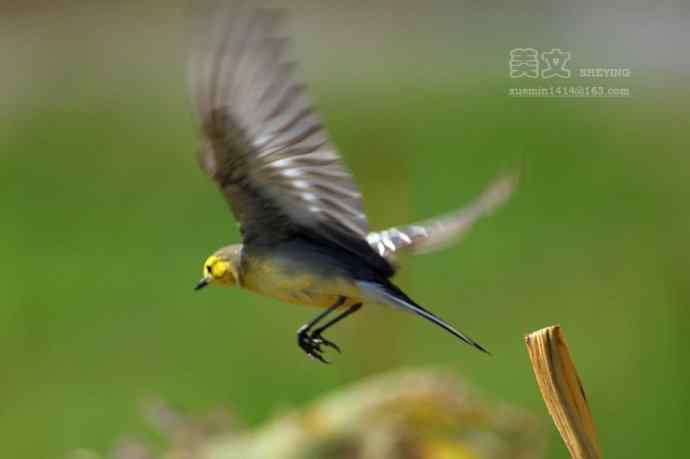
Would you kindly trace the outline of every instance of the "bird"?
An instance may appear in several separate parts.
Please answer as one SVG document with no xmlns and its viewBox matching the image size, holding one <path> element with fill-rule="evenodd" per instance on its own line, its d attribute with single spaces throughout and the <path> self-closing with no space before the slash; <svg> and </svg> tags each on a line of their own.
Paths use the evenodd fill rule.
<svg viewBox="0 0 690 459">
<path fill-rule="evenodd" d="M 240 227 L 241 243 L 228 245 L 212 253 L 203 264 L 203 276 L 196 286 L 196 291 L 211 285 L 237 287 L 287 303 L 323 308 L 316 317 L 297 330 L 297 344 L 310 357 L 324 363 L 331 363 L 325 357 L 327 347 L 342 352 L 338 345 L 324 336 L 325 330 L 361 309 L 363 304 L 381 305 L 416 314 L 479 350 L 489 353 L 482 345 L 409 297 L 391 280 L 397 269 L 396 255 L 404 251 L 416 253 L 439 249 L 459 238 L 481 217 L 490 213 L 506 201 L 516 186 L 516 174 L 501 176 L 479 197 L 467 206 L 436 218 L 375 232 L 370 232 L 360 193 L 351 174 L 328 135 L 308 96 L 296 63 L 289 55 L 291 40 L 281 32 L 285 17 L 284 10 L 226 7 L 205 16 L 195 34 L 188 69 L 193 104 L 197 112 L 200 143 L 198 158 L 201 167 L 219 187 Z"/>
</svg>

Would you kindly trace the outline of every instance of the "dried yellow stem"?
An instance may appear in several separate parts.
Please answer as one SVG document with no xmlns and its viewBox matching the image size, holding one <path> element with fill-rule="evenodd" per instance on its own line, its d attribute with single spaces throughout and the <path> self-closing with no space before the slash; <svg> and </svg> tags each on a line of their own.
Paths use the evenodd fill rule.
<svg viewBox="0 0 690 459">
<path fill-rule="evenodd" d="M 560 326 L 551 326 L 529 334 L 525 339 L 534 373 L 546 406 L 561 436 L 573 459 L 599 459 L 601 455 L 592 417 L 587 402 L 585 394 Z"/>
</svg>

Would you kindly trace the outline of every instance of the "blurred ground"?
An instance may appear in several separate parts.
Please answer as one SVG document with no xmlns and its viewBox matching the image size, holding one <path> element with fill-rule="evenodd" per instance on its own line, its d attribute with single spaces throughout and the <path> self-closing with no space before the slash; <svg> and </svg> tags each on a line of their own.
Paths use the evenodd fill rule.
<svg viewBox="0 0 690 459">
<path fill-rule="evenodd" d="M 667 2 L 651 12 L 635 2 L 624 9 L 615 2 L 580 11 L 563 7 L 511 9 L 439 1 L 410 8 L 389 2 L 354 2 L 352 7 L 301 2 L 296 7 L 296 50 L 330 131 L 361 185 L 373 228 L 428 217 L 468 201 L 500 171 L 519 165 L 525 173 L 522 187 L 508 206 L 476 227 L 462 245 L 442 253 L 405 260 L 398 282 L 415 298 L 486 344 L 495 357 L 485 357 L 413 317 L 371 307 L 331 335 L 345 350 L 330 368 L 312 363 L 293 345 L 295 329 L 315 313 L 233 290 L 192 291 L 205 255 L 238 235 L 221 196 L 195 165 L 196 136 L 184 82 L 185 10 L 180 4 L 106 5 L 73 1 L 61 6 L 2 7 L 0 33 L 0 210 L 0 362 L 0 457 L 59 457 L 75 447 L 109 449 L 121 433 L 144 430 L 136 408 L 141 399 L 157 395 L 193 412 L 228 405 L 251 424 L 366 375 L 397 367 L 433 364 L 453 370 L 488 393 L 546 417 L 521 340 L 523 333 L 558 322 L 566 331 L 588 393 L 605 452 L 612 457 L 673 457 L 681 450 L 688 421 L 687 369 L 690 250 L 690 155 L 688 57 L 680 47 L 686 40 L 688 14 L 681 2 Z M 508 52 L 522 46 L 570 48 L 581 66 L 630 66 L 632 96 L 621 99 L 518 99 L 508 97 Z M 550 457 L 565 457 L 554 429 L 549 444 Z"/>
</svg>

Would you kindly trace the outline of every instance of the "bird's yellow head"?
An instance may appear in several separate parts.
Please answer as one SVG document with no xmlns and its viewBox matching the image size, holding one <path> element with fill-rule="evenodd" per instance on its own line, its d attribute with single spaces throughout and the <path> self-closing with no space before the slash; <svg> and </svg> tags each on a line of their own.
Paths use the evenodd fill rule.
<svg viewBox="0 0 690 459">
<path fill-rule="evenodd" d="M 223 248 L 208 257 L 204 263 L 203 269 L 202 278 L 196 285 L 195 290 L 198 290 L 210 284 L 229 286 L 237 285 L 238 275 L 238 270 L 241 253 L 241 245 L 232 245 Z"/>
</svg>

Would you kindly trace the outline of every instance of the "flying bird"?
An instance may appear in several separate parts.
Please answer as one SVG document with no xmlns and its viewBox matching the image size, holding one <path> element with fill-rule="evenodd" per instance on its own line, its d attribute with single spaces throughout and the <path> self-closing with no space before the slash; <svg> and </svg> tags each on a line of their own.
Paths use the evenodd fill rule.
<svg viewBox="0 0 690 459">
<path fill-rule="evenodd" d="M 311 321 L 297 331 L 297 343 L 307 355 L 325 363 L 324 352 L 328 346 L 340 352 L 338 345 L 324 337 L 324 331 L 357 311 L 365 304 L 387 305 L 413 313 L 435 324 L 471 346 L 486 352 L 480 344 L 413 300 L 391 281 L 396 269 L 393 257 L 401 251 L 419 252 L 437 249 L 457 239 L 479 218 L 491 212 L 508 198 L 515 185 L 515 176 L 506 176 L 497 180 L 477 199 L 467 207 L 431 220 L 376 232 L 369 231 L 360 192 L 316 113 L 296 72 L 296 64 L 286 55 L 290 41 L 279 32 L 284 15 L 279 11 L 238 9 L 233 11 L 222 9 L 208 19 L 200 29 L 190 60 L 190 79 L 194 103 L 199 116 L 201 139 L 199 158 L 202 168 L 218 185 L 240 226 L 242 242 L 221 248 L 206 259 L 197 290 L 210 285 L 235 286 L 288 303 L 325 308 Z"/>
</svg>

